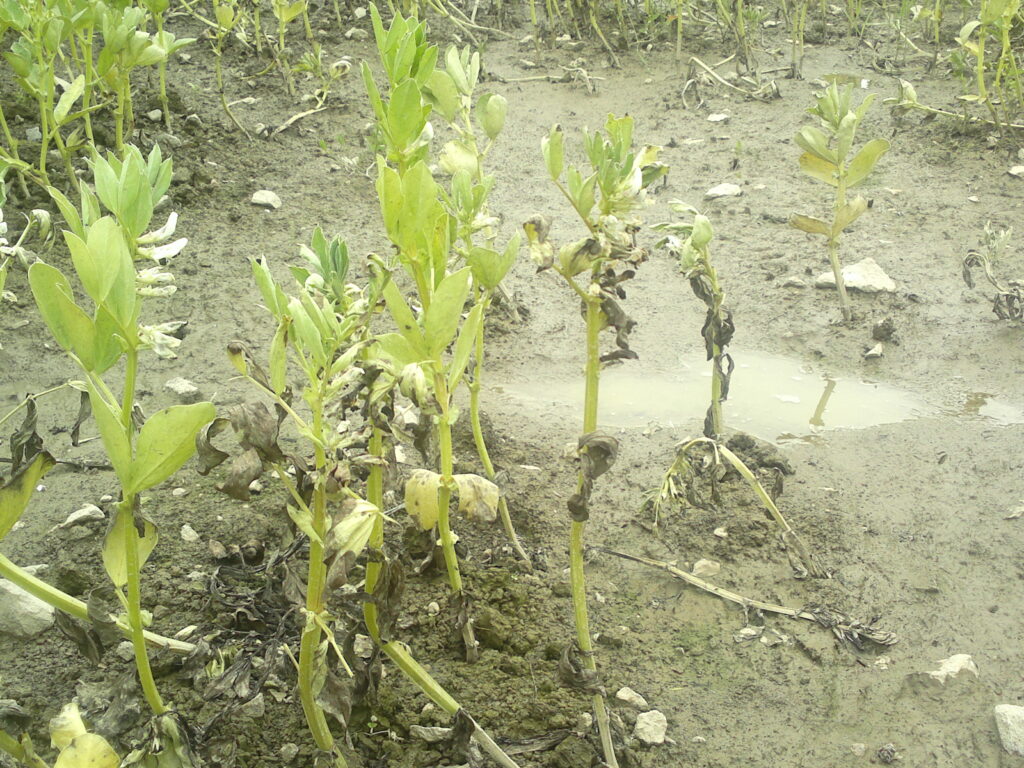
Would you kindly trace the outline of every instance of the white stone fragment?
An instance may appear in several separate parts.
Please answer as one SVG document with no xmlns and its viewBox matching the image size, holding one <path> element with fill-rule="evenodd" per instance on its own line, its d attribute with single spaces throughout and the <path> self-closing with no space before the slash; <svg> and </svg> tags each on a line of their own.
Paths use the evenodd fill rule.
<svg viewBox="0 0 1024 768">
<path fill-rule="evenodd" d="M 190 404 L 195 402 L 199 399 L 200 391 L 198 387 L 191 381 L 182 377 L 176 377 L 169 380 L 165 383 L 164 388 L 176 395 L 181 402 L 185 404 Z"/>
<path fill-rule="evenodd" d="M 882 269 L 873 258 L 867 257 L 859 262 L 844 267 L 842 273 L 847 290 L 855 290 L 867 293 L 892 293 L 896 291 L 896 284 Z M 815 281 L 815 288 L 835 288 L 835 278 L 831 270 L 818 276 Z"/>
<path fill-rule="evenodd" d="M 53 625 L 55 609 L 9 581 L 0 579 L 0 635 L 10 635 L 23 639 L 31 638 L 47 630 Z M 38 565 L 37 568 L 25 570 L 40 570 Z"/>
<path fill-rule="evenodd" d="M 353 644 L 353 650 L 355 655 L 363 659 L 368 659 L 372 656 L 374 648 L 374 644 L 372 640 L 369 636 L 356 633 Z"/>
<path fill-rule="evenodd" d="M 123 661 L 130 661 L 134 660 L 134 648 L 131 641 L 126 640 L 119 643 L 116 649 L 116 653 Z"/>
<path fill-rule="evenodd" d="M 1024 756 L 1024 706 L 1002 704 L 995 707 L 994 712 L 999 735 L 1003 748 L 1008 752 L 1015 755 Z"/>
<path fill-rule="evenodd" d="M 657 710 L 652 710 L 641 714 L 637 718 L 633 733 L 633 737 L 646 745 L 659 745 L 664 744 L 667 730 L 667 719 L 664 714 Z"/>
<path fill-rule="evenodd" d="M 152 122 L 158 122 L 163 118 L 163 113 L 161 109 L 153 109 L 146 113 L 146 117 Z"/>
<path fill-rule="evenodd" d="M 643 696 L 628 686 L 624 686 L 617 691 L 615 695 L 618 700 L 639 711 L 645 711 L 649 709 L 648 703 Z"/>
<path fill-rule="evenodd" d="M 864 359 L 875 359 L 883 357 L 884 353 L 884 344 L 880 342 L 863 354 Z"/>
<path fill-rule="evenodd" d="M 743 628 L 734 634 L 733 637 L 734 642 L 739 643 L 748 642 L 762 637 L 764 626 L 748 626 Z"/>
<path fill-rule="evenodd" d="M 711 113 L 707 118 L 707 122 L 725 122 L 729 120 L 729 115 L 724 113 Z"/>
<path fill-rule="evenodd" d="M 694 565 L 691 572 L 694 576 L 701 577 L 707 577 L 716 575 L 721 569 L 720 564 L 716 561 L 705 559 L 699 559 Z"/>
<path fill-rule="evenodd" d="M 713 530 L 713 534 L 717 537 L 723 539 L 728 538 L 728 530 L 724 527 L 719 527 Z"/>
<path fill-rule="evenodd" d="M 1024 165 L 1017 165 L 1012 167 L 1008 170 L 1008 174 L 1018 178 L 1024 178 Z"/>
<path fill-rule="evenodd" d="M 731 197 L 740 196 L 744 193 L 741 187 L 732 183 L 722 183 L 711 188 L 704 195 L 705 199 L 715 199 L 725 197 Z"/>
<path fill-rule="evenodd" d="M 57 525 L 51 528 L 50 532 L 61 529 L 69 528 L 74 526 L 85 525 L 92 522 L 101 521 L 105 519 L 104 513 L 98 506 L 91 504 L 86 504 L 85 506 L 69 514 L 63 523 Z"/>
<path fill-rule="evenodd" d="M 252 195 L 251 203 L 254 205 L 274 210 L 280 209 L 282 202 L 280 197 L 271 190 L 259 190 Z"/>
<path fill-rule="evenodd" d="M 186 523 L 181 526 L 180 533 L 181 539 L 187 543 L 195 543 L 200 540 L 200 536 L 192 527 L 192 526 Z"/>
<path fill-rule="evenodd" d="M 978 677 L 978 669 L 971 656 L 967 654 L 954 654 L 948 658 L 937 661 L 940 669 L 926 673 L 931 677 L 944 684 L 948 679 L 957 677 L 962 671 L 970 672 Z"/>
<path fill-rule="evenodd" d="M 186 488 L 182 487 L 177 487 L 172 490 L 172 496 L 178 498 L 182 498 L 188 495 L 190 491 Z"/>
</svg>

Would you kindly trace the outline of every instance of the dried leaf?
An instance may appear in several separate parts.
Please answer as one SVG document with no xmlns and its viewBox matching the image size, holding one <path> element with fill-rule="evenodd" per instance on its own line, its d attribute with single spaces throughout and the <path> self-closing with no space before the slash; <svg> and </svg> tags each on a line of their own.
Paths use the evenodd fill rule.
<svg viewBox="0 0 1024 768">
<path fill-rule="evenodd" d="M 500 493 L 498 486 L 486 478 L 473 474 L 461 474 L 452 476 L 458 486 L 459 502 L 458 511 L 469 519 L 490 523 L 497 519 L 498 508 Z"/>
<path fill-rule="evenodd" d="M 12 473 L 17 473 L 21 466 L 42 451 L 43 445 L 42 439 L 37 433 L 37 408 L 34 398 L 29 397 L 26 404 L 25 415 L 21 425 L 10 437 L 10 445 Z"/>
<path fill-rule="evenodd" d="M 218 490 L 227 494 L 232 497 L 246 502 L 250 497 L 249 485 L 263 473 L 263 463 L 256 449 L 251 448 L 241 454 L 233 461 L 226 481 L 216 486 Z"/>
<path fill-rule="evenodd" d="M 405 485 L 405 504 L 407 512 L 415 518 L 423 530 L 431 530 L 436 524 L 439 516 L 438 493 L 442 476 L 428 470 L 417 469 L 412 472 Z"/>
</svg>

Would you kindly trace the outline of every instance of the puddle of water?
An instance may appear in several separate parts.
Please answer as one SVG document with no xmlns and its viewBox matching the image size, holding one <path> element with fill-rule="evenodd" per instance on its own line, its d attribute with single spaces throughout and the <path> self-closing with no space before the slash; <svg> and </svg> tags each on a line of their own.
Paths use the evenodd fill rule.
<svg viewBox="0 0 1024 768">
<path fill-rule="evenodd" d="M 798 360 L 761 353 L 734 351 L 736 367 L 731 380 L 729 399 L 723 404 L 725 420 L 731 429 L 739 429 L 769 440 L 804 439 L 831 429 L 860 429 L 934 414 L 939 411 L 914 393 L 891 385 L 842 377 L 831 377 Z M 652 370 L 629 364 L 608 369 L 602 373 L 600 423 L 607 427 L 638 427 L 656 423 L 669 427 L 702 422 L 710 397 L 710 363 L 690 360 L 673 369 Z M 539 403 L 582 408 L 583 382 L 530 382 L 509 383 L 502 389 L 514 398 Z M 984 395 L 970 396 L 961 412 L 990 418 L 1003 423 L 1024 423 L 1024 411 Z"/>
</svg>

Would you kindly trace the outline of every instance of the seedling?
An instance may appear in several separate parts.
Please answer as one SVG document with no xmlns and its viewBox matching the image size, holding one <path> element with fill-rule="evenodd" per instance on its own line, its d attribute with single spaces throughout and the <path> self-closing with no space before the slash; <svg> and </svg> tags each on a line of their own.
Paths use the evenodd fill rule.
<svg viewBox="0 0 1024 768">
<path fill-rule="evenodd" d="M 791 215 L 790 224 L 801 231 L 825 236 L 829 261 L 835 278 L 843 319 L 850 322 L 852 315 L 839 256 L 840 238 L 843 232 L 868 209 L 868 201 L 860 195 L 847 201 L 847 190 L 861 184 L 873 170 L 878 160 L 891 146 L 884 138 L 870 140 L 851 158 L 856 132 L 874 98 L 873 94 L 867 96 L 855 110 L 851 108 L 853 84 L 840 89 L 834 81 L 817 99 L 816 105 L 807 112 L 818 118 L 821 128 L 809 126 L 800 129 L 795 138 L 797 145 L 804 151 L 799 160 L 800 168 L 808 175 L 835 188 L 832 222 L 800 214 Z"/>
<path fill-rule="evenodd" d="M 962 261 L 962 272 L 965 283 L 972 289 L 975 285 L 972 270 L 978 267 L 982 268 L 987 281 L 997 291 L 992 300 L 992 310 L 1001 320 L 1024 321 L 1024 280 L 1010 280 L 1004 281 L 996 277 L 993 266 L 1001 262 L 1013 231 L 1011 227 L 997 231 L 992 228 L 990 222 L 986 222 L 982 251 L 971 249 Z"/>
<path fill-rule="evenodd" d="M 64 233 L 81 286 L 94 305 L 91 315 L 77 302 L 70 282 L 60 269 L 38 261 L 29 268 L 29 280 L 38 308 L 58 344 L 83 372 L 90 405 L 106 452 L 121 485 L 121 498 L 103 546 L 103 563 L 127 615 L 140 681 L 148 704 L 157 716 L 168 711 L 154 683 L 146 650 L 141 602 L 140 572 L 157 542 L 157 528 L 143 513 L 141 493 L 165 481 L 187 461 L 195 451 L 194 437 L 201 427 L 213 419 L 215 410 L 210 402 L 169 407 L 143 420 L 136 401 L 136 382 L 140 353 L 150 348 L 160 357 L 173 357 L 180 340 L 171 335 L 181 323 L 146 325 L 140 322 L 143 295 L 128 244 L 131 234 L 111 216 L 104 216 L 81 228 L 84 237 L 69 231 Z M 119 398 L 102 376 L 124 359 L 122 391 Z M 132 190 L 120 189 L 121 196 Z"/>
<path fill-rule="evenodd" d="M 589 624 L 584 571 L 584 535 L 594 481 L 615 462 L 619 441 L 598 431 L 599 373 L 604 362 L 638 357 L 628 346 L 628 335 L 635 324 L 618 302 L 626 296 L 621 284 L 634 276 L 636 267 L 646 259 L 647 253 L 635 243 L 641 222 L 630 214 L 641 204 L 647 187 L 667 173 L 667 167 L 657 162 L 658 147 L 648 146 L 638 153 L 633 150 L 633 122 L 631 117 L 616 118 L 610 114 L 604 132 L 584 133 L 584 145 L 591 169 L 586 177 L 576 166 L 565 164 L 563 130 L 556 124 L 542 141 L 542 153 L 550 179 L 568 200 L 587 229 L 589 235 L 556 250 L 548 238 L 551 222 L 547 216 L 534 216 L 524 224 L 532 258 L 540 270 L 553 269 L 582 301 L 586 325 L 586 356 L 583 428 L 577 450 L 581 461 L 576 491 L 567 503 L 570 516 L 570 575 L 576 630 L 575 648 L 567 652 L 573 662 L 565 666 L 578 669 L 582 679 L 594 679 L 597 670 Z M 602 691 L 595 691 L 593 701 L 605 762 L 612 768 L 618 766 Z M 601 355 L 600 334 L 603 329 L 616 330 L 616 350 Z M 588 282 L 584 287 L 576 280 L 583 274 Z"/>
<path fill-rule="evenodd" d="M 712 362 L 711 403 L 705 416 L 704 437 L 715 438 L 723 433 L 722 402 L 728 398 L 729 385 L 734 365 L 732 357 L 725 351 L 735 331 L 731 311 L 724 306 L 725 294 L 718 280 L 717 272 L 711 261 L 710 247 L 713 231 L 709 220 L 692 207 L 679 201 L 673 201 L 669 206 L 676 214 L 693 216 L 692 222 L 654 224 L 653 229 L 671 232 L 656 245 L 666 248 L 677 259 L 694 293 L 707 307 L 707 314 L 701 332 L 705 342 L 707 359 Z"/>
<path fill-rule="evenodd" d="M 235 0 L 213 0 L 214 17 L 216 24 L 212 38 L 212 44 L 215 62 L 215 71 L 216 81 L 222 107 L 229 119 L 235 126 L 248 140 L 252 140 L 248 132 L 240 123 L 230 108 L 224 90 L 222 59 L 225 38 L 242 18 Z M 259 11 L 258 4 L 255 11 L 257 20 Z M 257 40 L 261 39 L 257 26 Z"/>
</svg>

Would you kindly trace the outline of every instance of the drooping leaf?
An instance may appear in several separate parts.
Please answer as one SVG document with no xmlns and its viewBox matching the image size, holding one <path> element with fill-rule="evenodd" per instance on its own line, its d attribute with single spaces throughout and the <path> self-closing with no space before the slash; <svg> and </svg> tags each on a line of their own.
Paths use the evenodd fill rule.
<svg viewBox="0 0 1024 768">
<path fill-rule="evenodd" d="M 139 510 L 132 510 L 125 501 L 117 505 L 115 517 L 105 536 L 102 554 L 104 567 L 114 585 L 121 589 L 127 584 L 128 574 L 128 546 L 135 546 L 138 568 L 141 569 L 157 544 L 158 534 L 156 527 L 151 521 L 142 516 Z"/>
<path fill-rule="evenodd" d="M 25 464 L 0 487 L 0 541 L 6 536 L 22 515 L 40 479 L 56 464 L 56 460 L 47 452 L 41 452 L 31 461 Z"/>
<path fill-rule="evenodd" d="M 500 493 L 498 486 L 490 480 L 475 474 L 461 474 L 452 476 L 458 487 L 459 502 L 458 511 L 469 519 L 485 522 L 492 522 L 497 518 Z"/>
<path fill-rule="evenodd" d="M 75 354 L 87 370 L 92 370 L 94 365 L 92 354 L 95 344 L 93 321 L 75 302 L 71 285 L 61 271 L 38 260 L 29 269 L 29 279 L 34 298 L 43 318 L 59 346 L 66 351 Z"/>
<path fill-rule="evenodd" d="M 860 196 L 858 196 L 849 201 L 835 212 L 835 219 L 830 235 L 835 238 L 842 232 L 862 214 L 867 210 L 868 205 L 866 199 Z"/>
<path fill-rule="evenodd" d="M 425 357 L 429 351 L 421 330 L 412 311 L 395 283 L 389 280 L 383 290 L 383 296 L 389 311 L 398 328 L 399 333 L 404 337 L 414 351 Z"/>
<path fill-rule="evenodd" d="M 835 152 L 828 147 L 828 140 L 824 133 L 818 128 L 811 126 L 806 126 L 801 128 L 795 137 L 795 141 L 800 148 L 824 161 L 834 164 L 836 161 Z"/>
<path fill-rule="evenodd" d="M 813 178 L 828 184 L 834 187 L 838 186 L 837 169 L 833 163 L 822 159 L 810 153 L 806 152 L 799 157 L 799 164 L 802 171 Z"/>
<path fill-rule="evenodd" d="M 564 166 L 564 134 L 560 126 L 554 125 L 548 135 L 542 139 L 542 152 L 549 175 L 554 180 L 560 179 Z"/>
<path fill-rule="evenodd" d="M 406 510 L 418 523 L 423 530 L 430 530 L 436 525 L 439 515 L 438 492 L 440 485 L 441 477 L 436 473 L 422 469 L 417 469 L 412 472 L 405 485 L 405 502 Z"/>
<path fill-rule="evenodd" d="M 172 406 L 155 413 L 146 422 L 139 433 L 130 487 L 126 489 L 128 493 L 138 493 L 161 483 L 179 469 L 196 451 L 195 439 L 199 430 L 215 418 L 216 412 L 212 403 L 203 402 L 194 404 Z"/>
<path fill-rule="evenodd" d="M 127 438 L 120 408 L 116 406 L 111 406 L 90 380 L 88 383 L 91 407 L 107 455 L 114 468 L 122 487 L 129 487 L 131 483 L 132 459 L 130 446 Z"/>
<path fill-rule="evenodd" d="M 831 237 L 831 225 L 817 218 L 799 214 L 793 214 L 789 221 L 790 225 L 805 232 L 812 234 L 819 234 L 827 237 Z"/>
<path fill-rule="evenodd" d="M 84 92 L 85 84 L 85 79 L 84 75 L 78 75 L 62 95 L 54 109 L 53 116 L 58 125 L 63 125 L 67 120 L 68 115 L 75 102 L 81 97 Z"/>
</svg>

